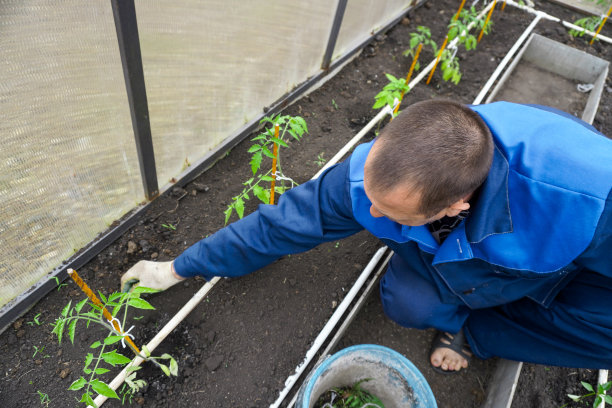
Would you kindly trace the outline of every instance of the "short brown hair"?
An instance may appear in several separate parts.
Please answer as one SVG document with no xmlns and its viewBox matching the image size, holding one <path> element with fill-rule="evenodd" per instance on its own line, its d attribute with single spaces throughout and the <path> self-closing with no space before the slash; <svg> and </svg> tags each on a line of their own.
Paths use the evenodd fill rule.
<svg viewBox="0 0 612 408">
<path fill-rule="evenodd" d="M 376 141 L 376 151 L 374 156 L 368 160 L 367 176 L 371 180 L 368 184 L 373 191 L 387 192 L 402 184 L 414 189 L 422 194 L 419 209 L 427 217 L 437 214 L 445 208 L 476 190 L 486 180 L 492 160 L 494 146 L 490 131 L 478 114 L 463 104 L 445 100 L 429 100 L 416 103 L 403 110 L 399 115 L 384 128 Z"/>
</svg>

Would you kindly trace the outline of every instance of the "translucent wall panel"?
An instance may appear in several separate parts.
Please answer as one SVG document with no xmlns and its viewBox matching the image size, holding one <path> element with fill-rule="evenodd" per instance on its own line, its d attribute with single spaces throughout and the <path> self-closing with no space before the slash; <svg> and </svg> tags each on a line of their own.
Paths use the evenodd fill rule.
<svg viewBox="0 0 612 408">
<path fill-rule="evenodd" d="M 113 221 L 134 207 L 143 197 L 130 117 L 110 1 L 56 0 L 0 0 L 0 139 L 2 144 L 0 157 L 0 307 L 29 288 L 68 257 L 91 241 Z"/>
<path fill-rule="evenodd" d="M 354 48 L 369 37 L 372 32 L 381 28 L 390 22 L 393 18 L 398 17 L 401 12 L 407 10 L 417 0 L 349 0 L 345 12 L 334 53 L 334 59 Z"/>
<path fill-rule="evenodd" d="M 322 0 L 300 1 L 274 0 L 180 0 L 170 1 L 136 0 L 136 6 L 152 130 L 160 187 L 179 173 L 188 162 L 193 163 L 247 122 L 262 112 L 262 107 L 267 106 L 319 71 L 337 5 L 336 1 Z"/>
</svg>

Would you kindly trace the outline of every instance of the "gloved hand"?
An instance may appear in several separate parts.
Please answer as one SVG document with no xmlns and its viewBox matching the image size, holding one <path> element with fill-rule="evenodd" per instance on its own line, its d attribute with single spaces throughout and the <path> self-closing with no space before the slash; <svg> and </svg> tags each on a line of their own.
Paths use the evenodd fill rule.
<svg viewBox="0 0 612 408">
<path fill-rule="evenodd" d="M 138 262 L 121 276 L 121 289 L 126 290 L 126 283 L 132 280 L 138 280 L 139 282 L 133 286 L 142 286 L 160 290 L 165 290 L 177 283 L 186 279 L 178 276 L 174 270 L 173 261 L 163 262 L 143 261 Z"/>
</svg>

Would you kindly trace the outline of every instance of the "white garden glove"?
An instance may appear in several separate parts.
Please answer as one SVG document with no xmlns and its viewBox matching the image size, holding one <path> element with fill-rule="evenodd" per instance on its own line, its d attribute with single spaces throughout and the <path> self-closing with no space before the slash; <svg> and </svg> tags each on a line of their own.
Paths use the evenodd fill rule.
<svg viewBox="0 0 612 408">
<path fill-rule="evenodd" d="M 165 290 L 177 283 L 182 281 L 187 278 L 182 278 L 177 275 L 172 264 L 172 261 L 164 262 L 143 261 L 138 262 L 125 273 L 121 278 L 121 286 L 122 290 L 127 290 L 126 283 L 130 286 L 131 281 L 140 281 L 132 286 L 142 286 L 160 290 Z"/>
</svg>

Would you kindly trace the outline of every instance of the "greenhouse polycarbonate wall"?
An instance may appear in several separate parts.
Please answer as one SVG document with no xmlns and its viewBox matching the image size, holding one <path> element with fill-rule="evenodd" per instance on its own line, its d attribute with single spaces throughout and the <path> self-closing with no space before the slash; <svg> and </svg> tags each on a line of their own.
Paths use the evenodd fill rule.
<svg viewBox="0 0 612 408">
<path fill-rule="evenodd" d="M 335 12 L 335 2 L 320 0 L 303 2 L 282 0 L 232 0 L 221 1 L 179 0 L 170 2 L 161 0 L 137 0 L 136 5 L 149 107 L 159 181 L 161 186 L 184 168 L 186 162 L 192 163 L 233 132 L 262 112 L 262 108 L 274 101 L 319 70 Z"/>
<path fill-rule="evenodd" d="M 116 221 L 145 199 L 111 1 L 55 0 L 0 0 L 0 102 L 2 147 L 0 165 L 0 237 L 0 308 L 32 287 Z M 268 106 L 319 72 L 339 1 L 236 0 L 196 1 L 135 0 L 135 5 L 158 181 L 161 187 L 260 114 L 264 106 Z M 338 58 L 370 36 L 372 31 L 388 23 L 415 2 L 411 0 L 348 0 L 334 55 Z"/>
<path fill-rule="evenodd" d="M 412 3 L 411 1 L 395 0 L 380 1 L 378 0 L 349 0 L 346 9 L 343 21 L 335 49 L 334 57 L 338 57 L 356 46 L 370 36 L 371 33 L 388 23 L 390 17 L 397 16 L 407 9 Z"/>
<path fill-rule="evenodd" d="M 112 11 L 108 2 L 75 0 L 69 1 L 0 1 L 0 102 L 2 147 L 0 151 L 0 206 L 2 213 L 0 220 L 0 306 L 27 289 L 105 229 L 144 198 L 116 35 Z"/>
</svg>

